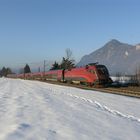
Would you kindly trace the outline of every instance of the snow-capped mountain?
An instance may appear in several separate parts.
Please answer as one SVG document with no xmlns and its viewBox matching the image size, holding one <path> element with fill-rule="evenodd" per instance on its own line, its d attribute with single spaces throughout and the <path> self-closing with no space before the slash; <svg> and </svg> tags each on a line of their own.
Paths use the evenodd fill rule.
<svg viewBox="0 0 140 140">
<path fill-rule="evenodd" d="M 107 43 L 101 48 L 95 51 L 88 55 L 83 56 L 79 63 L 78 62 L 77 66 L 87 65 L 85 64 L 91 63 L 98 62 L 101 64 L 102 64 L 106 65 L 110 72 L 110 73 L 114 75 L 115 74 L 119 72 L 119 73 L 124 74 L 135 74 L 136 70 L 140 65 L 140 45 L 131 45 L 124 43 L 122 43 L 117 40 L 113 39 Z"/>
</svg>

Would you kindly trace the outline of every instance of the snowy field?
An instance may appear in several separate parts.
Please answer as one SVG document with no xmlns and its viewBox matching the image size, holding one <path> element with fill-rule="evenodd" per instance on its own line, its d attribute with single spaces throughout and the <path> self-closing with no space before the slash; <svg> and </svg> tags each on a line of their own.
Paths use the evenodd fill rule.
<svg viewBox="0 0 140 140">
<path fill-rule="evenodd" d="M 140 140 L 140 99 L 133 98 L 110 94 L 103 93 L 95 91 L 84 90 L 75 88 L 55 85 L 34 81 L 29 81 L 0 78 L 0 140 Z"/>
</svg>

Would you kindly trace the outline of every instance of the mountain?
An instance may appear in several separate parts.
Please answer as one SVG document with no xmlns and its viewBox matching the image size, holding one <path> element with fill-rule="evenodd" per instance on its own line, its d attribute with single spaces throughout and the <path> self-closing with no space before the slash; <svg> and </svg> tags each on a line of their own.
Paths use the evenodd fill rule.
<svg viewBox="0 0 140 140">
<path fill-rule="evenodd" d="M 115 74 L 119 72 L 119 73 L 124 74 L 135 74 L 136 72 L 137 67 L 140 67 L 140 44 L 136 45 L 131 45 L 124 43 L 121 42 L 117 40 L 113 39 L 107 43 L 101 48 L 95 51 L 88 55 L 83 56 L 79 63 L 78 62 L 77 66 L 81 66 L 85 65 L 89 63 L 93 63 L 98 62 L 101 64 L 102 64 L 106 65 L 109 70 L 110 74 L 114 75 Z"/>
</svg>

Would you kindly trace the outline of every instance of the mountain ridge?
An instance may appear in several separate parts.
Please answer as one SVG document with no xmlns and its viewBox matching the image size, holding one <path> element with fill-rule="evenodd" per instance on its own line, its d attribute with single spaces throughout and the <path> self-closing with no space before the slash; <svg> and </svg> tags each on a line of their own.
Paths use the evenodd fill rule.
<svg viewBox="0 0 140 140">
<path fill-rule="evenodd" d="M 140 66 L 140 45 L 132 45 L 125 43 L 123 43 L 115 39 L 112 39 L 103 46 L 102 47 L 98 49 L 93 52 L 92 52 L 88 55 L 83 56 L 80 61 L 77 65 L 77 66 L 81 66 L 85 65 L 89 63 L 100 62 L 98 63 L 102 64 L 106 65 L 112 75 L 113 75 L 119 72 L 119 73 L 126 74 L 135 74 L 137 67 Z"/>
</svg>

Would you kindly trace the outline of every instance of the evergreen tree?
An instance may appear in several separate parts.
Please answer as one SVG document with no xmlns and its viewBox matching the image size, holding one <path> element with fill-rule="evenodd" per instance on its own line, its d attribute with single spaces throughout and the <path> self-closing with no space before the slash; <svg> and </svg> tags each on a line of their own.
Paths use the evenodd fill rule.
<svg viewBox="0 0 140 140">
<path fill-rule="evenodd" d="M 7 76 L 7 71 L 5 67 L 3 67 L 1 71 L 1 75 L 5 77 Z"/>
<path fill-rule="evenodd" d="M 26 66 L 24 68 L 24 73 L 31 73 L 31 72 L 30 68 L 28 64 L 26 64 Z"/>
<path fill-rule="evenodd" d="M 49 70 L 55 70 L 60 69 L 60 66 L 55 60 L 54 64 L 53 64 L 51 69 Z"/>
<path fill-rule="evenodd" d="M 8 74 L 12 74 L 12 70 L 9 68 L 7 68 L 3 67 L 1 71 L 0 69 L 0 74 L 1 78 L 2 76 L 6 77 Z"/>
<path fill-rule="evenodd" d="M 12 74 L 12 70 L 9 68 L 6 69 L 7 75 L 9 74 Z"/>
<path fill-rule="evenodd" d="M 74 61 L 69 59 L 70 58 L 64 58 L 63 56 L 62 60 L 61 65 L 60 65 L 62 69 L 70 69 L 75 67 Z"/>
</svg>

